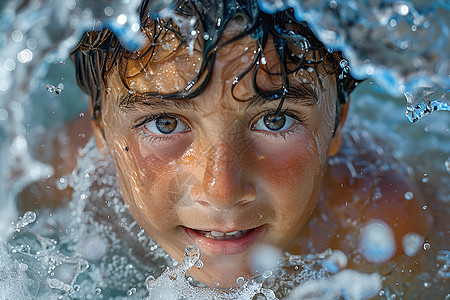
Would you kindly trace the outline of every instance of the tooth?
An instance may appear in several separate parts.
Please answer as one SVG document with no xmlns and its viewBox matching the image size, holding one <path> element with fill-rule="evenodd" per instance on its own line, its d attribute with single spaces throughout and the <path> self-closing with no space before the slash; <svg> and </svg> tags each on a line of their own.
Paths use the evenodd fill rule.
<svg viewBox="0 0 450 300">
<path fill-rule="evenodd" d="M 227 235 L 234 235 L 238 233 L 240 231 L 235 231 L 231 232 L 225 234 Z"/>
<path fill-rule="evenodd" d="M 209 233 L 213 236 L 217 237 L 221 237 L 225 235 L 225 234 L 221 232 L 212 231 Z"/>
</svg>

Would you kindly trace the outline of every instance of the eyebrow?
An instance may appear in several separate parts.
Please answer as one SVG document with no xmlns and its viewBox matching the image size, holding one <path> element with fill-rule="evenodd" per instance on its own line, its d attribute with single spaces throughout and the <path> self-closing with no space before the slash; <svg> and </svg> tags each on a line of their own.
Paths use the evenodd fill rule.
<svg viewBox="0 0 450 300">
<path fill-rule="evenodd" d="M 127 94 L 119 98 L 118 104 L 120 109 L 126 112 L 126 111 L 135 110 L 140 106 L 144 106 L 150 109 L 171 109 L 175 108 L 183 110 L 199 111 L 200 109 L 198 103 L 191 98 L 183 99 L 165 99 L 161 97 L 164 95 L 158 96 L 147 93 L 136 93 L 132 94 L 128 93 Z M 313 106 L 318 104 L 319 98 L 314 88 L 309 85 L 305 84 L 303 85 L 296 85 L 290 86 L 289 90 L 285 97 L 284 104 L 290 104 L 308 106 Z M 263 98 L 257 94 L 247 101 L 246 109 L 257 106 L 261 106 L 267 103 L 274 102 L 281 99 L 272 100 Z"/>
</svg>

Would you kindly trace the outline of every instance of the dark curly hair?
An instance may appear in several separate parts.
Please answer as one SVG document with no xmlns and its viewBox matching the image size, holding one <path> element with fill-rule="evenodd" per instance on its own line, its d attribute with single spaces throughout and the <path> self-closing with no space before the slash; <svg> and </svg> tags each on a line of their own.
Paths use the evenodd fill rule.
<svg viewBox="0 0 450 300">
<path fill-rule="evenodd" d="M 336 126 L 338 125 L 340 108 L 346 101 L 347 96 L 355 86 L 355 81 L 340 67 L 340 62 L 343 58 L 340 52 L 329 52 L 323 44 L 316 37 L 305 22 L 296 20 L 291 9 L 271 14 L 261 11 L 256 0 L 177 0 L 172 3 L 172 10 L 175 15 L 195 21 L 194 27 L 196 31 L 195 43 L 200 46 L 203 59 L 196 74 L 182 90 L 166 94 L 155 92 L 146 93 L 157 97 L 175 100 L 193 98 L 204 91 L 211 77 L 217 50 L 223 46 L 247 36 L 254 38 L 257 43 L 257 49 L 253 60 L 248 68 L 233 82 L 232 91 L 242 78 L 251 72 L 253 79 L 253 87 L 256 95 L 267 100 L 280 100 L 279 109 L 283 105 L 283 101 L 290 89 L 289 75 L 303 68 L 313 68 L 317 73 L 319 65 L 326 66 L 325 72 L 336 75 L 338 86 L 338 96 Z M 192 37 L 182 33 L 183 32 L 171 18 L 162 18 L 158 16 L 159 1 L 142 0 L 139 9 L 141 30 L 147 38 L 147 47 L 138 52 L 129 52 L 121 43 L 117 36 L 109 29 L 86 32 L 71 55 L 75 64 L 77 81 L 80 87 L 91 96 L 94 119 L 101 120 L 101 100 L 104 95 L 105 75 L 115 66 L 119 66 L 120 79 L 129 90 L 128 79 L 134 75 L 127 74 L 128 60 L 143 59 L 141 72 L 145 72 L 145 67 L 160 58 L 156 58 L 155 49 L 169 32 L 176 37 L 179 46 L 172 53 L 187 45 Z M 269 37 L 272 37 L 279 63 L 278 71 L 272 73 L 266 69 L 270 76 L 280 76 L 282 85 L 272 90 L 265 90 L 259 87 L 256 79 Z M 230 20 L 239 16 L 243 17 L 247 24 L 242 31 L 225 41 L 221 40 L 225 28 Z M 312 50 L 313 59 L 304 55 Z"/>
</svg>

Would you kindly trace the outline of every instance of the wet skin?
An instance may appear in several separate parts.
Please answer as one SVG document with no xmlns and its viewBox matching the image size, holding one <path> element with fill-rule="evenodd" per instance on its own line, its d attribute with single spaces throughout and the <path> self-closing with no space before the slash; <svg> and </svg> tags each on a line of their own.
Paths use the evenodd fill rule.
<svg viewBox="0 0 450 300">
<path fill-rule="evenodd" d="M 251 38 L 245 38 L 218 51 L 212 78 L 206 90 L 196 97 L 175 106 L 172 100 L 153 99 L 140 96 L 139 92 L 158 91 L 168 94 L 177 86 L 185 86 L 187 72 L 174 61 L 161 63 L 143 75 L 134 77 L 130 85 L 136 93 L 134 99 L 121 107 L 120 102 L 128 93 L 115 68 L 108 74 L 102 113 L 103 135 L 95 123 L 94 130 L 99 148 L 113 155 L 121 191 L 131 213 L 141 227 L 178 261 L 182 261 L 185 245 L 196 244 L 200 249 L 204 266 L 201 270 L 193 269 L 190 274 L 203 283 L 223 287 L 235 286 L 238 276 L 251 277 L 248 262 L 253 250 L 260 244 L 269 244 L 296 254 L 308 251 L 304 246 L 309 241 L 319 241 L 323 247 L 339 246 L 339 239 L 323 241 L 322 233 L 304 226 L 316 206 L 320 193 L 325 191 L 338 196 L 343 192 L 340 182 L 348 176 L 344 171 L 327 172 L 328 187 L 323 187 L 322 182 L 327 169 L 327 157 L 338 152 L 341 139 L 340 130 L 333 136 L 337 92 L 335 75 L 321 75 L 321 88 L 315 73 L 303 70 L 291 78 L 292 86 L 307 86 L 317 95 L 317 99 L 308 94 L 292 96 L 285 104 L 281 115 L 272 115 L 279 102 L 252 105 L 234 100 L 231 94 L 231 85 L 235 77 L 241 74 L 251 60 L 255 43 Z M 244 77 L 236 92 L 243 98 L 254 95 L 251 79 Z M 219 240 L 205 231 L 226 233 L 245 231 L 226 240 Z M 270 42 L 264 53 L 268 62 L 275 61 L 273 46 Z M 277 83 L 262 74 L 259 84 L 267 88 Z M 379 211 L 369 216 L 383 220 L 385 209 L 394 210 L 381 204 Z M 180 59 L 190 63 L 197 58 L 193 56 L 179 55 Z M 275 117 L 285 120 L 283 125 L 268 122 Z M 337 201 L 330 209 L 341 209 L 343 201 Z M 399 194 L 392 197 L 397 204 L 403 194 Z M 345 106 L 341 116 L 341 127 L 347 110 Z M 368 212 L 365 208 L 358 212 L 360 216 Z M 427 230 L 423 228 L 415 232 L 423 233 Z M 403 222 L 397 229 L 408 225 Z"/>
<path fill-rule="evenodd" d="M 322 89 L 314 75 L 304 70 L 291 80 L 294 85 L 309 85 L 311 91 L 317 91 L 317 98 L 308 94 L 288 98 L 282 112 L 275 116 L 284 120 L 284 125 L 276 127 L 264 124 L 277 107 L 279 101 L 257 105 L 236 101 L 231 94 L 231 82 L 249 65 L 242 62 L 251 60 L 252 50 L 248 53 L 249 59 L 241 60 L 245 48 L 255 49 L 255 42 L 250 38 L 245 38 L 218 51 L 212 78 L 206 90 L 196 98 L 186 101 L 194 108 L 173 105 L 174 101 L 136 98 L 131 106 L 120 107 L 118 103 L 128 92 L 120 80 L 116 69 L 108 75 L 106 99 L 103 104 L 102 118 L 104 137 L 97 128 L 96 135 L 101 148 L 111 153 L 115 161 L 121 191 L 131 213 L 138 223 L 174 258 L 181 262 L 186 244 L 196 244 L 200 249 L 205 266 L 201 271 L 193 270 L 191 275 L 203 283 L 225 287 L 233 286 L 237 277 L 252 275 L 247 265 L 252 250 L 263 242 L 285 250 L 293 242 L 315 207 L 318 197 L 329 151 L 333 140 L 332 152 L 336 152 L 338 140 L 332 133 L 335 118 L 336 88 L 336 76 L 322 76 Z M 136 91 L 146 91 L 155 86 L 155 81 L 164 80 L 159 86 L 171 88 L 180 77 L 176 72 L 157 77 L 147 75 L 133 79 Z M 199 231 L 215 231 L 225 233 L 248 230 L 226 241 L 219 241 L 209 235 L 205 236 Z M 243 80 L 237 93 L 246 96 L 254 94 L 250 80 Z M 275 59 L 269 45 L 266 51 L 266 60 Z M 270 87 L 268 78 L 263 79 L 261 84 Z M 168 134 L 162 134 L 161 130 L 174 130 Z M 169 125 L 160 125 L 165 121 L 172 121 Z"/>
</svg>

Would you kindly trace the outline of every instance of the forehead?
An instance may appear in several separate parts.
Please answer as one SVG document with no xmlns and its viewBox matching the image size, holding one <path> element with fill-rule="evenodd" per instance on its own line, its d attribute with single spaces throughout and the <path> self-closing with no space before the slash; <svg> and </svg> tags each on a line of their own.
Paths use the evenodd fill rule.
<svg viewBox="0 0 450 300">
<path fill-rule="evenodd" d="M 246 23 L 243 18 L 234 18 L 226 27 L 216 48 L 206 54 L 204 40 L 200 38 L 189 44 L 182 40 L 178 33 L 179 29 L 173 26 L 169 29 L 157 24 L 152 27 L 144 28 L 148 43 L 142 50 L 126 54 L 106 76 L 109 88 L 116 89 L 115 94 L 130 99 L 130 94 L 145 94 L 161 96 L 170 100 L 173 93 L 181 93 L 189 88 L 193 91 L 211 76 L 208 86 L 215 81 L 221 82 L 220 86 L 227 86 L 229 90 L 239 76 L 247 72 L 246 76 L 241 79 L 234 89 L 233 95 L 240 99 L 250 98 L 255 95 L 255 85 L 262 90 L 270 90 L 279 89 L 282 84 L 283 69 L 271 35 L 260 54 L 258 48 L 260 44 L 257 40 L 248 35 L 229 43 L 226 42 L 241 33 Z M 312 97 L 315 93 L 320 82 L 325 75 L 322 68 L 314 68 L 306 66 L 289 75 L 290 87 L 297 87 L 302 86 Z M 317 52 L 309 51 L 304 56 L 304 61 L 317 61 Z M 288 43 L 291 54 L 302 52 L 300 44 Z"/>
</svg>

